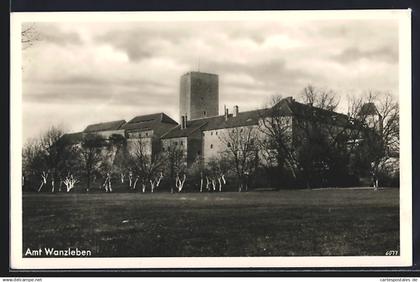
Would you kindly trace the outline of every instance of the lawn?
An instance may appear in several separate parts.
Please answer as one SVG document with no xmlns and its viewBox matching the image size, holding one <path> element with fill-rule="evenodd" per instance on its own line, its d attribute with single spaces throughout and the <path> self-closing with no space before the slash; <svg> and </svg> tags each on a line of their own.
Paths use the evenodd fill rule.
<svg viewBox="0 0 420 282">
<path fill-rule="evenodd" d="M 324 190 L 293 190 L 238 193 L 233 192 L 215 193 L 182 193 L 176 194 L 164 193 L 144 194 L 140 193 L 64 194 L 23 194 L 23 249 L 52 248 L 60 249 L 75 248 L 91 250 L 93 256 L 99 257 L 110 256 L 116 257 L 185 256 L 291 256 L 344 255 L 384 255 L 387 250 L 399 250 L 399 189 L 386 189 L 378 191 L 358 189 L 326 189 Z"/>
</svg>

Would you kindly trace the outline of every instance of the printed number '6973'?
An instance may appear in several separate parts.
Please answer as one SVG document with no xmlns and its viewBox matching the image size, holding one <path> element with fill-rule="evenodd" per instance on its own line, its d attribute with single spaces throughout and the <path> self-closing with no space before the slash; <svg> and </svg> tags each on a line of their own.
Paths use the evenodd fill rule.
<svg viewBox="0 0 420 282">
<path fill-rule="evenodd" d="M 385 255 L 388 256 L 397 256 L 398 255 L 398 251 L 396 250 L 388 250 L 390 251 L 386 251 Z"/>
</svg>

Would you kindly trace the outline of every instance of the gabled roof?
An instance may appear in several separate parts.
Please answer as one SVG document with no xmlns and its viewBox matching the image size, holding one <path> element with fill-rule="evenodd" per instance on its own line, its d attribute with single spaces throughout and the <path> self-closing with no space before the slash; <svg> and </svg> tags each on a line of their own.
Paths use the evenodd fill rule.
<svg viewBox="0 0 420 282">
<path fill-rule="evenodd" d="M 126 125 L 138 123 L 151 122 L 159 122 L 176 124 L 178 123 L 164 113 L 156 113 L 154 114 L 143 115 L 137 116 L 135 117 L 128 122 L 127 123 Z"/>
<path fill-rule="evenodd" d="M 275 105 L 274 104 L 273 109 L 278 108 L 279 113 L 285 115 L 285 116 L 290 115 L 311 120 L 316 120 L 324 123 L 348 125 L 349 119 L 347 115 L 328 110 L 305 104 L 296 101 L 291 97 L 283 99 Z"/>
<path fill-rule="evenodd" d="M 68 133 L 63 135 L 62 137 L 62 141 L 66 144 L 70 144 L 72 145 L 77 144 L 81 142 L 83 138 L 83 132 L 78 132 L 74 133 Z"/>
<path fill-rule="evenodd" d="M 186 137 L 191 135 L 197 131 L 198 130 L 203 128 L 207 123 L 208 122 L 204 120 L 206 119 L 197 119 L 195 120 L 191 120 L 187 121 L 187 126 L 185 129 L 181 129 L 181 125 L 179 125 L 175 127 L 168 132 L 162 135 L 162 138 L 165 139 L 182 137 Z"/>
<path fill-rule="evenodd" d="M 181 129 L 180 125 L 174 128 L 170 131 L 162 136 L 162 138 L 169 138 L 186 137 L 191 135 L 198 130 L 205 131 L 212 130 L 245 126 L 250 126 L 257 125 L 259 119 L 266 109 L 258 110 L 237 113 L 239 114 L 235 117 L 230 114 L 226 120 L 224 115 L 199 119 L 191 120 L 187 121 L 187 126 L 185 129 Z"/>
<path fill-rule="evenodd" d="M 367 103 L 363 104 L 358 114 L 360 116 L 377 115 L 378 113 L 378 111 L 374 103 L 372 102 Z"/>
<path fill-rule="evenodd" d="M 226 120 L 224 115 L 219 116 L 208 119 L 208 122 L 204 130 L 213 130 L 225 128 L 231 128 L 236 127 L 249 126 L 258 125 L 258 119 L 262 116 L 266 109 L 262 109 L 260 110 L 256 110 L 243 112 L 239 112 L 235 118 L 230 114 Z"/>
<path fill-rule="evenodd" d="M 143 115 L 135 117 L 121 127 L 124 129 L 130 131 L 138 131 L 153 130 L 156 135 L 160 137 L 163 134 L 167 132 L 171 129 L 178 124 L 178 123 L 171 118 L 167 115 L 163 113 L 157 113 L 155 114 Z"/>
<path fill-rule="evenodd" d="M 127 122 L 124 120 L 118 120 L 116 121 L 115 121 L 100 123 L 88 125 L 83 132 L 87 133 L 103 131 L 116 130 L 121 129 L 122 125 L 123 125 Z"/>
<path fill-rule="evenodd" d="M 162 136 L 162 138 L 173 138 L 190 136 L 198 130 L 204 131 L 237 127 L 258 125 L 259 119 L 265 116 L 270 115 L 270 111 L 275 110 L 277 115 L 292 116 L 313 120 L 315 119 L 323 123 L 347 126 L 352 125 L 347 115 L 296 102 L 291 96 L 287 98 L 283 99 L 271 108 L 243 112 L 239 112 L 236 117 L 229 115 L 227 120 L 224 115 L 187 121 L 187 128 L 181 130 L 180 125 L 174 128 L 170 131 Z"/>
</svg>

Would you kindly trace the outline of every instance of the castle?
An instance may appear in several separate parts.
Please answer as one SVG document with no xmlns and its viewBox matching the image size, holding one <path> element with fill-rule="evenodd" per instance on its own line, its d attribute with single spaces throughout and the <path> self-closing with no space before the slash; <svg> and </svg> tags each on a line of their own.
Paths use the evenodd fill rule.
<svg viewBox="0 0 420 282">
<path fill-rule="evenodd" d="M 258 127 L 266 109 L 241 112 L 238 105 L 234 106 L 231 113 L 225 106 L 223 115 L 219 115 L 219 92 L 218 75 L 201 72 L 189 72 L 180 77 L 179 106 L 179 123 L 164 113 L 159 113 L 137 116 L 129 121 L 121 120 L 88 125 L 83 132 L 69 134 L 65 136 L 74 143 L 78 143 L 85 134 L 97 134 L 105 138 L 115 134 L 125 137 L 129 146 L 140 139 L 146 145 L 146 149 L 149 154 L 154 154 L 165 151 L 174 146 L 182 148 L 185 154 L 185 161 L 188 166 L 199 158 L 205 162 L 218 155 L 225 149 L 220 138 L 221 135 L 226 134 L 230 130 L 238 130 L 251 127 Z M 346 115 L 324 110 L 308 105 L 296 102 L 291 96 L 278 102 L 275 106 L 280 108 L 285 121 L 291 126 L 290 135 L 296 134 L 293 126 L 295 117 L 304 118 L 310 115 L 326 116 L 328 120 L 334 120 L 336 124 L 341 120 L 348 120 Z"/>
</svg>

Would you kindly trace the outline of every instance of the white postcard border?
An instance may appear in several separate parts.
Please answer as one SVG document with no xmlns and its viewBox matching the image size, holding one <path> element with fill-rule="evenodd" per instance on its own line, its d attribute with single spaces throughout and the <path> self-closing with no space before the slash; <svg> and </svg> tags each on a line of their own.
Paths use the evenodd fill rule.
<svg viewBox="0 0 420 282">
<path fill-rule="evenodd" d="M 10 203 L 10 250 L 11 255 L 10 260 L 12 269 L 105 269 L 128 268 L 221 268 L 232 267 L 236 268 L 247 267 L 371 267 L 412 266 L 412 236 L 411 131 L 411 10 L 375 10 L 343 11 L 229 11 L 207 12 L 73 12 L 11 13 L 11 92 L 10 103 L 11 115 L 10 158 L 11 162 L 10 183 L 11 198 Z M 20 39 L 21 23 L 26 22 L 56 22 L 61 21 L 86 22 L 153 21 L 190 21 L 203 20 L 210 21 L 261 20 L 276 19 L 280 16 L 292 20 L 305 18 L 311 20 L 356 19 L 394 19 L 399 21 L 399 55 L 400 139 L 400 256 L 366 256 L 296 257 L 174 257 L 152 258 L 22 258 L 22 195 L 21 184 L 22 160 L 21 156 L 22 142 L 22 94 L 21 43 Z"/>
</svg>

